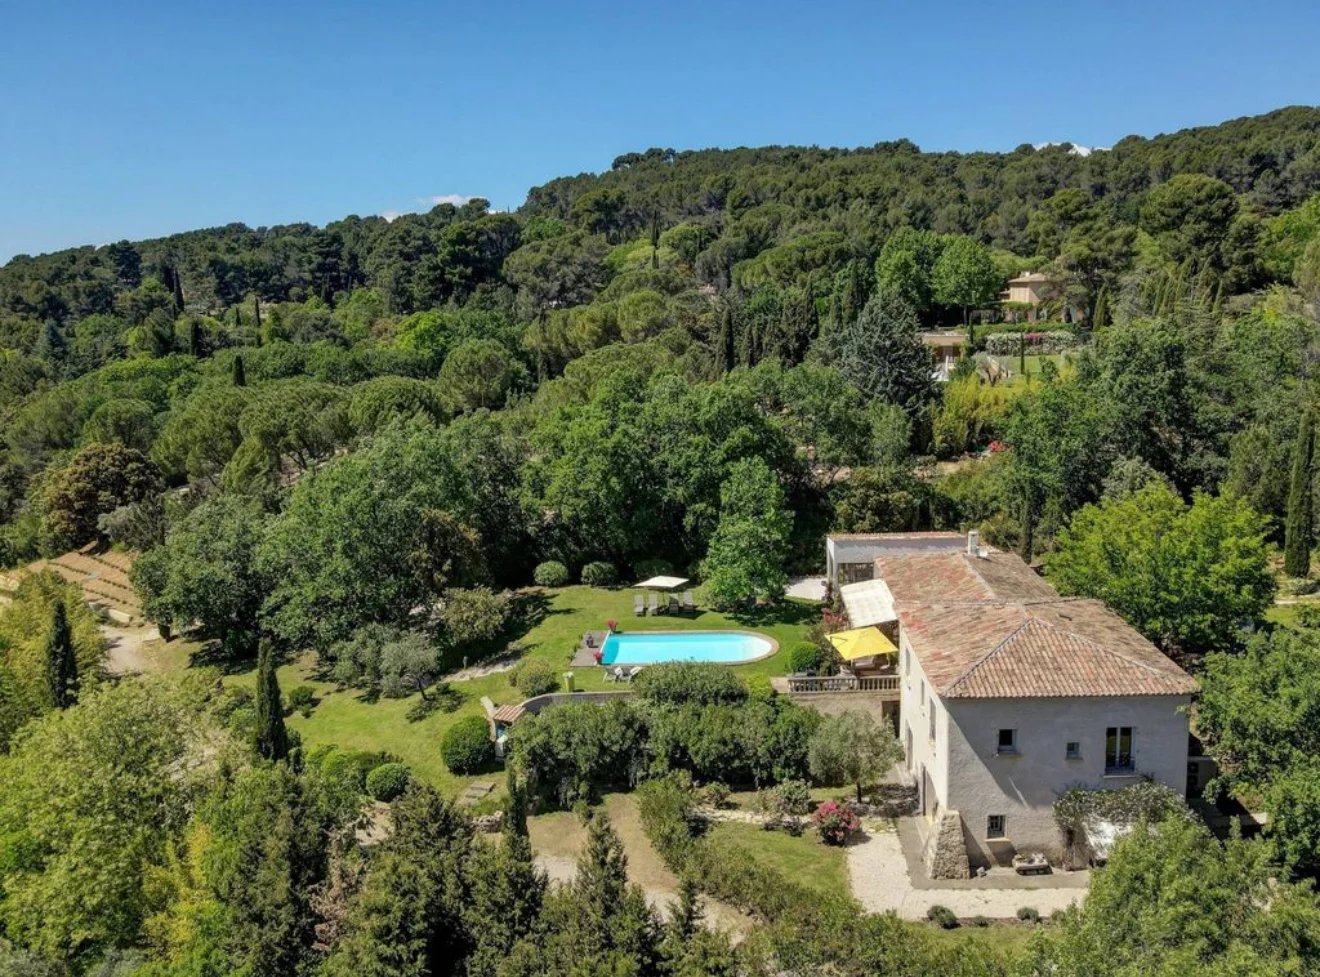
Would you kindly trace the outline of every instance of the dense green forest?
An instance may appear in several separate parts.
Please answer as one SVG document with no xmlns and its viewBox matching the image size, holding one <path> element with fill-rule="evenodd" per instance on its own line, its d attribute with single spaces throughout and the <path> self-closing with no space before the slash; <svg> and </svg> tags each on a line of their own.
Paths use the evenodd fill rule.
<svg viewBox="0 0 1320 977">
<path fill-rule="evenodd" d="M 1066 145 L 1001 153 L 926 153 L 904 140 L 853 150 L 780 147 L 624 154 L 606 170 L 536 186 L 516 213 L 492 213 L 483 199 L 420 214 L 254 229 L 239 225 L 13 259 L 0 272 L 0 563 L 12 567 L 94 542 L 139 551 L 133 579 L 154 622 L 211 642 L 222 668 L 262 666 L 255 704 L 218 689 L 209 671 L 184 681 L 105 682 L 91 615 L 52 579 L 33 577 L 0 616 L 0 973 L 117 975 L 1007 973 L 1011 965 L 984 947 L 960 953 L 891 918 L 859 920 L 843 905 L 775 918 L 741 949 L 702 927 L 689 901 L 663 923 L 623 881 L 618 840 L 598 817 L 576 884 L 553 892 L 533 869 L 515 811 L 503 842 L 489 844 L 432 788 L 415 783 L 394 802 L 392 835 L 368 854 L 352 840 L 366 782 L 361 757 L 287 742 L 270 659 L 311 649 L 334 679 L 370 695 L 399 696 L 500 647 L 523 586 L 578 581 L 599 586 L 673 568 L 698 577 L 717 608 L 776 600 L 790 572 L 818 571 L 824 532 L 979 528 L 988 541 L 1044 563 L 1061 590 L 1100 597 L 1206 680 L 1202 733 L 1223 764 L 1219 787 L 1263 800 L 1278 823 L 1267 843 L 1219 842 L 1189 825 L 1128 841 L 1090 896 L 1011 966 L 1029 974 L 1315 973 L 1320 913 L 1309 883 L 1320 863 L 1319 774 L 1309 748 L 1320 710 L 1314 631 L 1263 628 L 1276 589 L 1275 546 L 1287 550 L 1286 586 L 1307 589 L 1315 531 L 1312 367 L 1320 350 L 1320 108 L 1294 108 L 1079 154 Z M 1056 283 L 1044 325 L 1027 326 L 997 299 L 1007 280 L 1030 269 Z M 948 382 L 936 383 L 923 328 L 964 328 L 966 353 Z M 1259 678 L 1275 691 L 1268 704 L 1245 694 Z"/>
</svg>

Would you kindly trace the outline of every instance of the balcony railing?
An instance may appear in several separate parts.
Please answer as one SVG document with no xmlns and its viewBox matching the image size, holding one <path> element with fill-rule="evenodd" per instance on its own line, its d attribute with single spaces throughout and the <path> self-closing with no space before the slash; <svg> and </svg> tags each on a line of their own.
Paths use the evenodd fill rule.
<svg viewBox="0 0 1320 977">
<path fill-rule="evenodd" d="M 873 676 L 861 676 L 837 675 L 833 676 L 789 676 L 787 680 L 790 693 L 823 693 L 856 692 L 887 693 L 897 697 L 899 693 L 899 677 L 895 675 Z"/>
</svg>

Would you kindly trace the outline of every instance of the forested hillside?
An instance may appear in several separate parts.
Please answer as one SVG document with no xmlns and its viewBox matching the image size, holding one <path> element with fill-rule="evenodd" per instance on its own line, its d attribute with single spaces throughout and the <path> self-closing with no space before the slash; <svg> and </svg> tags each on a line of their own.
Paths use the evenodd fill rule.
<svg viewBox="0 0 1320 977">
<path fill-rule="evenodd" d="M 605 172 L 551 180 L 514 213 L 491 213 L 482 199 L 414 215 L 253 229 L 239 225 L 11 260 L 0 273 L 0 565 L 15 566 L 92 543 L 140 552 L 132 575 L 150 619 L 205 644 L 208 660 L 241 672 L 263 651 L 256 696 L 203 680 L 104 683 L 94 622 L 81 603 L 49 577 L 33 577 L 0 612 L 0 962 L 33 974 L 186 974 L 931 973 L 1006 974 L 990 951 L 960 954 L 883 916 L 856 921 L 850 904 L 827 904 L 798 927 L 789 912 L 739 952 L 699 927 L 692 903 L 663 925 L 623 881 L 617 838 L 597 821 L 575 885 L 547 893 L 514 810 L 505 844 L 479 845 L 445 798 L 417 783 L 396 802 L 392 839 L 365 856 L 352 840 L 367 782 L 362 754 L 303 753 L 285 737 L 273 658 L 313 652 L 319 673 L 369 704 L 418 694 L 421 718 L 445 704 L 429 685 L 460 665 L 506 651 L 521 587 L 609 584 L 673 570 L 700 580 L 702 599 L 721 612 L 776 605 L 790 572 L 819 572 L 825 532 L 978 528 L 987 541 L 1041 563 L 1061 591 L 1098 597 L 1207 680 L 1202 733 L 1223 765 L 1220 786 L 1267 805 L 1273 820 L 1266 844 L 1220 843 L 1185 825 L 1153 839 L 1139 832 L 1086 911 L 1073 913 L 1018 961 L 1032 973 L 1279 973 L 1316 952 L 1320 910 L 1306 882 L 1320 864 L 1312 730 L 1320 696 L 1301 664 L 1317 656 L 1314 629 L 1264 634 L 1282 547 L 1289 588 L 1308 590 L 1314 541 L 1314 365 L 1320 350 L 1320 107 L 1291 109 L 1078 154 L 1063 146 L 995 153 L 926 153 L 904 140 L 851 151 L 784 147 L 624 154 Z M 1053 284 L 1038 324 L 998 297 L 1011 277 L 1040 272 Z M 964 355 L 942 383 L 922 332 L 960 331 Z M 748 705 L 783 742 L 806 735 L 760 700 Z M 1268 708 L 1248 694 L 1259 677 L 1275 691 Z"/>
</svg>

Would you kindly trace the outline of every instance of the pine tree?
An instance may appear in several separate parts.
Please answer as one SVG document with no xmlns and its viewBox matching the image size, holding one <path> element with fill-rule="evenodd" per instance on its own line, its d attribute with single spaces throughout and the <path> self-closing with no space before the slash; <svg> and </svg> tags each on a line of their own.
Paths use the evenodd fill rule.
<svg viewBox="0 0 1320 977">
<path fill-rule="evenodd" d="M 1287 505 L 1285 527 L 1284 568 L 1288 576 L 1301 578 L 1309 576 L 1311 551 L 1314 547 L 1313 478 L 1314 422 L 1312 409 L 1308 406 L 1302 415 L 1294 448 L 1292 470 Z"/>
<path fill-rule="evenodd" d="M 234 387 L 243 387 L 246 385 L 245 370 L 245 365 L 241 355 L 236 355 L 233 360 L 231 368 L 232 372 L 232 382 Z"/>
<path fill-rule="evenodd" d="M 289 746 L 283 715 L 282 701 L 276 673 L 276 660 L 273 647 L 269 640 L 263 638 L 259 645 L 256 698 L 256 750 L 265 759 L 278 762 L 287 758 Z"/>
<path fill-rule="evenodd" d="M 58 599 L 53 603 L 50 627 L 46 638 L 45 655 L 46 676 L 53 703 L 58 710 L 67 708 L 76 702 L 78 693 L 78 671 L 71 630 L 64 600 Z"/>
</svg>

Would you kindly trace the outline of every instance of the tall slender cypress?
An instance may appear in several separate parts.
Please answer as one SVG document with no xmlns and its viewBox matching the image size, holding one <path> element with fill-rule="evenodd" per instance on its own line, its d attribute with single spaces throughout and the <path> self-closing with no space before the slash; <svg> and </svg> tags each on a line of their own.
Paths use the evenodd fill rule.
<svg viewBox="0 0 1320 977">
<path fill-rule="evenodd" d="M 265 759 L 278 762 L 286 759 L 288 754 L 288 739 L 283 717 L 282 701 L 276 673 L 276 659 L 271 642 L 267 639 L 262 639 L 259 645 L 256 697 L 256 750 Z"/>
<path fill-rule="evenodd" d="M 1302 415 L 1294 448 L 1285 524 L 1284 568 L 1286 575 L 1299 578 L 1309 576 L 1311 553 L 1315 543 L 1314 536 L 1313 491 L 1314 420 L 1312 408 L 1308 406 Z"/>
<path fill-rule="evenodd" d="M 52 615 L 45 648 L 45 669 L 52 700 L 56 708 L 65 709 L 77 702 L 78 690 L 78 672 L 70 625 L 63 599 L 56 599 L 52 608 Z"/>
<path fill-rule="evenodd" d="M 526 799 L 526 793 L 515 768 L 510 764 L 506 777 L 508 797 L 503 828 L 506 836 L 512 838 L 528 838 Z"/>
<path fill-rule="evenodd" d="M 231 368 L 232 374 L 232 382 L 234 387 L 243 387 L 246 385 L 245 370 L 245 365 L 241 354 L 234 357 Z"/>
</svg>

